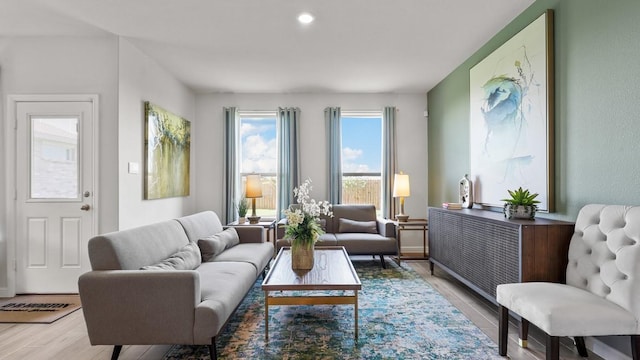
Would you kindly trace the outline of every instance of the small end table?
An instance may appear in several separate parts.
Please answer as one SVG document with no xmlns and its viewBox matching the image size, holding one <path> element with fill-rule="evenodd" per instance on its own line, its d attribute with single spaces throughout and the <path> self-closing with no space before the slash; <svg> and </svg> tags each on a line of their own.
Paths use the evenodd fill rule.
<svg viewBox="0 0 640 360">
<path fill-rule="evenodd" d="M 270 243 L 272 238 L 275 243 L 275 229 L 276 219 L 270 219 L 268 220 L 264 220 L 260 221 L 256 224 L 251 224 L 247 221 L 243 223 L 241 223 L 237 220 L 226 225 L 229 226 L 238 227 L 247 226 L 261 226 L 267 230 L 267 241 Z"/>
<path fill-rule="evenodd" d="M 424 260 L 428 259 L 427 246 L 427 240 L 426 242 L 428 227 L 428 219 L 408 219 L 406 222 L 394 221 L 393 222 L 396 228 L 397 239 L 399 248 L 398 261 L 399 263 L 402 259 L 411 260 Z M 402 257 L 401 244 L 401 235 L 402 231 L 423 231 L 423 257 Z"/>
</svg>

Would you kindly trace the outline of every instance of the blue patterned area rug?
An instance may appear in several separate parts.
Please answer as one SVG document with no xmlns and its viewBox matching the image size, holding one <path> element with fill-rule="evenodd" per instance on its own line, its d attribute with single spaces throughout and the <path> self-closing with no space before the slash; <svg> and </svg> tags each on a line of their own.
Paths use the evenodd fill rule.
<svg viewBox="0 0 640 360">
<path fill-rule="evenodd" d="M 354 311 L 352 305 L 274 306 L 269 308 L 269 341 L 265 344 L 264 333 L 264 294 L 261 288 L 261 279 L 256 283 L 217 340 L 218 359 L 464 359 L 501 359 L 496 344 L 413 270 L 407 265 L 398 266 L 395 262 L 387 261 L 387 269 L 382 269 L 378 261 L 355 261 L 354 265 L 362 282 L 362 289 L 359 294 L 359 339 L 354 339 Z M 209 359 L 207 346 L 185 346 L 175 345 L 165 354 L 164 360 L 187 359 Z"/>
</svg>

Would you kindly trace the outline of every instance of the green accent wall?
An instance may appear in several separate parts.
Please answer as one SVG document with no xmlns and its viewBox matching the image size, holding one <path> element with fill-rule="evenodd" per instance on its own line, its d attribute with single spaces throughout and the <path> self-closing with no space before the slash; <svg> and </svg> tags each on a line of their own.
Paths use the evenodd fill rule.
<svg viewBox="0 0 640 360">
<path fill-rule="evenodd" d="M 553 8 L 555 17 L 555 181 L 555 212 L 537 216 L 574 221 L 581 207 L 589 203 L 640 205 L 640 0 L 538 0 L 516 18 L 428 93 L 428 197 L 430 206 L 441 206 L 442 202 L 458 201 L 458 179 L 470 171 L 469 148 L 469 69 L 547 10 Z M 607 337 L 600 340 L 625 354 L 630 354 L 629 337 Z"/>
<path fill-rule="evenodd" d="M 593 203 L 640 205 L 640 39 L 640 0 L 538 0 L 517 17 L 428 93 L 428 142 L 429 206 L 439 206 L 444 202 L 457 201 L 459 179 L 470 171 L 469 154 L 469 69 L 538 17 L 547 9 L 553 9 L 555 16 L 555 139 L 555 213 L 540 216 L 574 221 L 582 205 Z"/>
</svg>

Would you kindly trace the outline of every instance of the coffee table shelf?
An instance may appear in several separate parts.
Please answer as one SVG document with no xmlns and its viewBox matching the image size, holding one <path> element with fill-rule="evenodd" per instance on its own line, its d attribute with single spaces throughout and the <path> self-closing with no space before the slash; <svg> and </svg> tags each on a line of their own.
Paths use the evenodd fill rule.
<svg viewBox="0 0 640 360">
<path fill-rule="evenodd" d="M 268 340 L 269 306 L 276 305 L 334 305 L 339 304 L 354 305 L 354 315 L 355 337 L 358 338 L 358 292 L 361 288 L 361 283 L 344 247 L 319 247 L 315 249 L 313 269 L 306 271 L 294 271 L 291 267 L 291 252 L 289 247 L 284 247 L 279 252 L 268 274 L 262 284 L 262 288 L 265 293 L 265 339 Z M 313 291 L 353 291 L 353 295 L 312 295 Z M 289 296 L 271 296 L 270 293 L 276 291 L 304 291 L 304 294 L 296 294 Z"/>
</svg>

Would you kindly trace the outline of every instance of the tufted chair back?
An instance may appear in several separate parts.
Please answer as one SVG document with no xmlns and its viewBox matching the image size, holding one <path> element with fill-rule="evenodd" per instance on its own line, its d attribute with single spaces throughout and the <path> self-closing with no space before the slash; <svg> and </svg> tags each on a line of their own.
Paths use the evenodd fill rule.
<svg viewBox="0 0 640 360">
<path fill-rule="evenodd" d="M 584 289 L 617 304 L 635 314 L 636 321 L 640 319 L 640 206 L 603 205 L 591 204 L 583 207 L 576 218 L 575 231 L 570 243 L 566 276 L 566 284 Z"/>
</svg>

